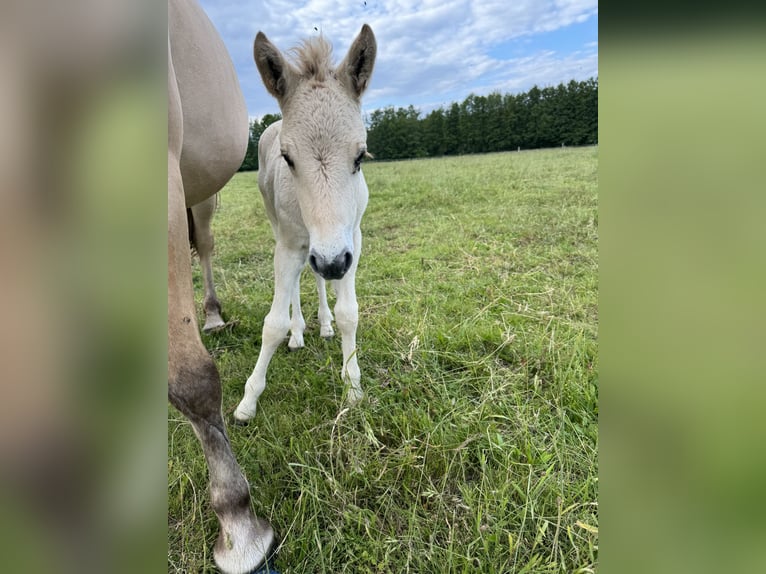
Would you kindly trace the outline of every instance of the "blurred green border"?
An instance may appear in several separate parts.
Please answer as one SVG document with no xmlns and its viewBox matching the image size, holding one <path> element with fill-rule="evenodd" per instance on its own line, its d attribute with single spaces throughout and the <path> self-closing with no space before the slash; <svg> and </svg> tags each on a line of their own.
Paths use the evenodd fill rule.
<svg viewBox="0 0 766 574">
<path fill-rule="evenodd" d="M 664 22 L 617 19 L 600 30 L 600 176 L 600 333 L 599 346 L 602 388 L 600 395 L 600 555 L 603 572 L 758 572 L 766 569 L 762 487 L 766 482 L 763 367 L 766 258 L 766 35 L 759 16 L 743 19 L 721 13 L 683 19 L 672 13 Z"/>
</svg>

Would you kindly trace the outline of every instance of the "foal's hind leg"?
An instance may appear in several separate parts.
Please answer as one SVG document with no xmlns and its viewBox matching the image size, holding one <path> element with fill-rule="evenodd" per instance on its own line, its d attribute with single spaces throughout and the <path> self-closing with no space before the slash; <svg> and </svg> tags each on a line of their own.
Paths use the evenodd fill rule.
<svg viewBox="0 0 766 574">
<path fill-rule="evenodd" d="M 289 305 L 295 291 L 299 276 L 306 261 L 307 253 L 301 250 L 290 249 L 278 240 L 275 252 L 274 262 L 275 272 L 275 291 L 271 309 L 264 320 L 262 335 L 262 345 L 256 364 L 252 373 L 245 384 L 244 396 L 234 413 L 234 417 L 238 420 L 244 422 L 254 417 L 256 412 L 258 398 L 264 390 L 266 382 L 266 372 L 272 356 L 285 337 L 290 327 Z"/>
<path fill-rule="evenodd" d="M 214 240 L 211 225 L 217 201 L 217 194 L 196 205 L 191 208 L 194 227 L 194 246 L 199 256 L 203 275 L 205 292 L 204 307 L 206 318 L 202 331 L 209 332 L 220 328 L 225 325 L 221 315 L 221 306 L 217 297 L 213 280 L 212 261 L 212 256 L 214 248 Z"/>
<path fill-rule="evenodd" d="M 318 314 L 318 318 L 320 326 L 320 335 L 324 338 L 330 338 L 334 336 L 334 331 L 332 325 L 333 316 L 328 304 L 327 299 L 326 281 L 319 274 L 315 273 L 314 274 L 316 278 L 319 303 Z"/>
</svg>

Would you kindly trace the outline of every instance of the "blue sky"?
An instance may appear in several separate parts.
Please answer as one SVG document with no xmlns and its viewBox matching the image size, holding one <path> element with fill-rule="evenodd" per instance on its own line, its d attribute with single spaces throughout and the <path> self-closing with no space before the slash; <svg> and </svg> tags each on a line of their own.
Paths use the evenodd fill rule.
<svg viewBox="0 0 766 574">
<path fill-rule="evenodd" d="M 297 44 L 301 39 L 321 32 L 333 44 L 336 61 L 340 61 L 364 22 L 372 27 L 378 41 L 378 54 L 371 85 L 363 100 L 364 112 L 388 106 L 403 107 L 413 105 L 424 113 L 463 99 L 471 93 L 487 94 L 493 91 L 516 93 L 528 90 L 535 84 L 541 87 L 598 76 L 598 0 L 373 0 L 363 0 L 199 0 L 221 34 L 235 64 L 251 118 L 277 112 L 279 107 L 263 86 L 252 58 L 252 45 L 256 33 L 261 30 L 283 51 Z"/>
</svg>

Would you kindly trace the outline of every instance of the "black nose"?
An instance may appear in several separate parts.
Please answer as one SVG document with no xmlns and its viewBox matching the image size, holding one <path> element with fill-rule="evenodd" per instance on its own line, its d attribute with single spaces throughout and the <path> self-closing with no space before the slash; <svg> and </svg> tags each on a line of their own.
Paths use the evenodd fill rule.
<svg viewBox="0 0 766 574">
<path fill-rule="evenodd" d="M 321 255 L 312 249 L 309 258 L 309 263 L 312 269 L 326 280 L 337 280 L 342 278 L 351 266 L 353 259 L 352 253 L 347 249 L 342 252 L 331 260 L 326 259 Z"/>
</svg>

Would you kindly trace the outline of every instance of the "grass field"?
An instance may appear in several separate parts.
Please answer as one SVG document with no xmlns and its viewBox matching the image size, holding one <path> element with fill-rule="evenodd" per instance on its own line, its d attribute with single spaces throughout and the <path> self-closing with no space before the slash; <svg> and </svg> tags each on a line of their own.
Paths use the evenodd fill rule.
<svg viewBox="0 0 766 574">
<path fill-rule="evenodd" d="M 591 572 L 597 569 L 598 273 L 597 148 L 575 148 L 370 164 L 364 166 L 371 199 L 362 225 L 364 245 L 356 282 L 360 309 L 358 353 L 366 399 L 351 411 L 344 406 L 339 336 L 327 342 L 319 337 L 315 285 L 310 273 L 303 273 L 303 310 L 308 324 L 303 351 L 291 354 L 284 345 L 272 361 L 256 418 L 246 427 L 228 426 L 232 444 L 251 486 L 256 513 L 269 519 L 284 542 L 276 564 L 280 573 L 453 573 Z M 262 321 L 271 304 L 273 239 L 253 173 L 241 173 L 223 190 L 216 220 L 216 283 L 226 319 L 237 321 L 233 328 L 203 338 L 220 368 L 224 389 L 224 412 L 229 422 L 258 355 Z M 208 502 L 206 466 L 191 426 L 169 406 L 168 445 L 168 567 L 170 572 L 216 572 L 211 555 L 218 524 Z M 195 262 L 195 289 L 201 302 L 201 275 Z"/>
</svg>

